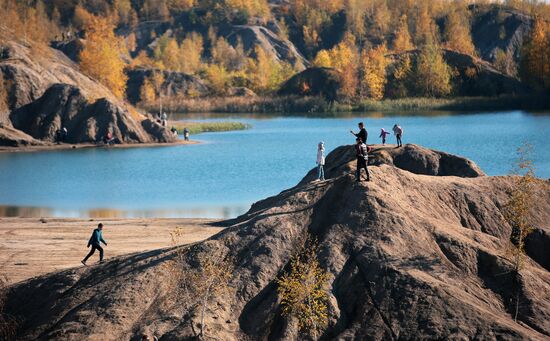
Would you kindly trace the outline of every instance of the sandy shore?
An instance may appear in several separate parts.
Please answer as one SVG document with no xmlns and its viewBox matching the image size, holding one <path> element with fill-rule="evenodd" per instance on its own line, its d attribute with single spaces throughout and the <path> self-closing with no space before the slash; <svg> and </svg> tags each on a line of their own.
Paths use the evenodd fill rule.
<svg viewBox="0 0 550 341">
<path fill-rule="evenodd" d="M 88 251 L 86 246 L 91 233 L 100 220 L 96 219 L 81 219 L 47 218 L 43 219 L 31 218 L 0 218 L 0 275 L 7 276 L 9 283 L 13 283 L 50 272 L 82 265 L 79 263 Z M 196 219 L 153 219 L 103 219 L 104 229 L 104 238 L 109 245 L 105 248 L 105 256 L 108 258 L 135 252 L 141 252 L 171 246 L 170 232 L 177 227 L 183 228 L 185 232 L 182 238 L 182 243 L 189 243 L 203 240 L 220 231 L 221 227 L 213 226 L 216 220 Z M 97 252 L 87 263 L 91 264 L 97 262 L 99 256 Z"/>
<path fill-rule="evenodd" d="M 49 151 L 73 149 L 96 148 L 135 148 L 158 147 L 164 147 L 181 145 L 196 144 L 201 142 L 190 140 L 191 141 L 177 140 L 176 142 L 166 143 L 142 143 L 122 144 L 118 144 L 110 146 L 100 145 L 88 143 L 82 144 L 56 144 L 54 143 L 41 145 L 23 146 L 14 147 L 6 146 L 0 146 L 0 153 L 5 152 L 26 152 Z"/>
</svg>

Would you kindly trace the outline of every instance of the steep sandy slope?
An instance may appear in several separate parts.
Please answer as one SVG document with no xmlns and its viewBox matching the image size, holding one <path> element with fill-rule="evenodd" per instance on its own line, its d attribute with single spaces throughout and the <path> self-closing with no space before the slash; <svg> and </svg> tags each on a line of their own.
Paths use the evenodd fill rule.
<svg viewBox="0 0 550 341">
<path fill-rule="evenodd" d="M 540 180 L 534 217 L 537 230 L 527 246 L 528 259 L 521 277 L 519 322 L 515 323 L 511 317 L 511 267 L 508 250 L 510 228 L 503 220 L 502 210 L 514 181 L 514 177 L 491 177 L 482 175 L 472 162 L 458 157 L 446 158 L 446 154 L 409 146 L 398 151 L 378 150 L 370 168 L 373 181 L 356 185 L 352 173 L 355 168 L 352 145 L 333 151 L 327 158 L 327 182 L 304 182 L 293 188 L 254 204 L 248 213 L 228 223 L 229 227 L 209 240 L 190 248 L 232 255 L 237 265 L 230 283 L 230 292 L 213 303 L 207 314 L 207 335 L 220 340 L 299 339 L 295 325 L 281 318 L 275 280 L 287 267 L 290 259 L 297 251 L 298 241 L 308 232 L 317 237 L 320 243 L 319 259 L 330 275 L 331 301 L 329 324 L 322 335 L 322 339 L 424 339 L 542 340 L 550 338 L 550 278 L 548 254 L 540 251 L 550 248 L 550 191 L 546 182 Z M 8 312 L 20 319 L 19 339 L 102 340 L 136 339 L 143 331 L 156 334 L 162 340 L 191 339 L 192 332 L 182 313 L 183 302 L 173 301 L 169 295 L 164 264 L 174 256 L 174 250 L 160 250 L 113 259 L 101 266 L 83 269 L 74 269 L 37 278 L 13 287 L 8 298 Z M 462 169 L 473 177 L 421 175 L 410 172 L 412 164 L 425 164 L 427 169 Z M 394 161 L 399 156 L 411 162 L 403 163 Z"/>
</svg>

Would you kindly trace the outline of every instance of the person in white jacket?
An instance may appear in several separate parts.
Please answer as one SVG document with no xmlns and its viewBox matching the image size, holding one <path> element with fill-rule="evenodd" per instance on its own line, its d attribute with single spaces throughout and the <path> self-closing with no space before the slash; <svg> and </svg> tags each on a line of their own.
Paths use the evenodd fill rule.
<svg viewBox="0 0 550 341">
<path fill-rule="evenodd" d="M 318 179 L 319 181 L 323 181 L 325 180 L 324 173 L 325 155 L 325 151 L 324 142 L 320 141 L 318 145 L 317 154 L 317 161 L 316 161 L 318 168 Z"/>
<path fill-rule="evenodd" d="M 401 137 L 402 139 L 403 130 L 399 125 L 395 124 L 392 129 L 396 137 L 397 143 L 397 147 L 402 147 L 402 142 Z"/>
</svg>

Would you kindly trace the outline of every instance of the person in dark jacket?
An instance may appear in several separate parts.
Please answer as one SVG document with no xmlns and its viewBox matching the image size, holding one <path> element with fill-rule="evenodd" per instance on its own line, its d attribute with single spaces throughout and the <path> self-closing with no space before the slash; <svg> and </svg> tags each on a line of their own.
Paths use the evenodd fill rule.
<svg viewBox="0 0 550 341">
<path fill-rule="evenodd" d="M 366 144 L 367 143 L 368 133 L 364 126 L 363 122 L 359 122 L 361 123 L 358 123 L 359 131 L 360 132 L 356 133 L 351 130 L 349 131 L 357 138 L 361 138 L 362 142 Z"/>
<path fill-rule="evenodd" d="M 88 243 L 87 247 L 92 247 L 92 248 L 86 257 L 82 260 L 82 264 L 86 265 L 86 260 L 94 254 L 96 250 L 99 250 L 100 254 L 100 263 L 104 262 L 103 261 L 104 250 L 103 249 L 100 245 L 101 241 L 106 246 L 107 246 L 107 242 L 103 239 L 102 234 L 103 224 L 99 223 L 97 228 L 93 231 Z"/>
<path fill-rule="evenodd" d="M 361 138 L 357 137 L 355 148 L 357 161 L 356 174 L 356 181 L 359 182 L 361 181 L 361 169 L 365 170 L 367 177 L 367 181 L 370 181 L 370 177 L 369 172 L 367 167 L 368 161 L 368 150 L 366 145 L 362 142 Z"/>
</svg>

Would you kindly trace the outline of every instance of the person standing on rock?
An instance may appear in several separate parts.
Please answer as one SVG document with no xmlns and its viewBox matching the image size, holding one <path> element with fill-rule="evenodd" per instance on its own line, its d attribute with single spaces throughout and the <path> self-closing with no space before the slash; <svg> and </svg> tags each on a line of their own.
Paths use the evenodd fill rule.
<svg viewBox="0 0 550 341">
<path fill-rule="evenodd" d="M 317 161 L 316 161 L 318 168 L 318 179 L 319 181 L 323 181 L 325 180 L 324 173 L 325 155 L 325 151 L 324 142 L 322 141 L 318 143 L 317 156 Z"/>
<path fill-rule="evenodd" d="M 402 147 L 402 142 L 401 138 L 403 133 L 403 130 L 399 125 L 395 124 L 392 129 L 396 137 L 397 143 L 397 148 Z"/>
<path fill-rule="evenodd" d="M 364 126 L 363 122 L 359 122 L 358 125 L 359 129 L 360 129 L 358 133 L 356 133 L 351 130 L 349 131 L 357 138 L 361 138 L 362 142 L 366 144 L 367 142 L 368 133 Z"/>
<path fill-rule="evenodd" d="M 81 262 L 82 264 L 87 265 L 86 262 L 90 256 L 91 257 L 94 254 L 96 250 L 99 250 L 100 254 L 100 263 L 103 263 L 104 250 L 103 249 L 100 245 L 101 241 L 106 246 L 107 246 L 107 242 L 103 239 L 102 234 L 103 224 L 99 223 L 97 228 L 93 231 L 88 243 L 87 247 L 92 247 L 92 248 L 88 254 Z"/>
<path fill-rule="evenodd" d="M 370 177 L 369 172 L 367 167 L 368 161 L 368 149 L 365 143 L 358 137 L 356 140 L 355 148 L 357 161 L 356 174 L 356 181 L 359 182 L 361 181 L 361 169 L 365 170 L 367 177 L 367 181 L 370 181 Z"/>
<path fill-rule="evenodd" d="M 382 144 L 384 145 L 386 141 L 386 136 L 391 134 L 390 133 L 390 132 L 384 130 L 386 129 L 382 128 L 381 127 L 381 132 L 379 137 L 382 139 Z"/>
</svg>

